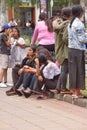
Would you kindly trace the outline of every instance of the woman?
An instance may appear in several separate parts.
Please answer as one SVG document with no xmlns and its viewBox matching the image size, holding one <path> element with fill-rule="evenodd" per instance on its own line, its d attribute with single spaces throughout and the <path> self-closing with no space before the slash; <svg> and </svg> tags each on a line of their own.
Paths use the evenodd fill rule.
<svg viewBox="0 0 87 130">
<path fill-rule="evenodd" d="M 49 19 L 47 19 L 47 15 L 45 13 L 41 13 L 39 17 L 39 22 L 36 24 L 34 32 L 32 39 L 31 44 L 35 44 L 36 40 L 38 40 L 40 46 L 44 46 L 46 48 L 50 51 L 54 51 L 54 45 L 55 41 L 54 38 L 54 34 L 53 30 L 52 21 Z"/>
<path fill-rule="evenodd" d="M 68 25 L 70 21 L 71 17 L 71 8 L 69 7 L 64 7 L 61 11 L 61 15 L 62 19 L 56 18 L 58 19 L 54 20 L 53 24 L 55 33 L 55 53 L 56 59 L 59 63 L 61 66 L 61 72 L 57 85 L 56 89 L 58 94 L 59 93 L 60 93 L 61 90 L 61 93 L 66 94 L 72 93 L 67 89 L 66 84 L 67 84 L 68 68 Z"/>
<path fill-rule="evenodd" d="M 87 36 L 85 34 L 85 28 L 83 23 L 82 22 L 83 13 L 84 13 L 83 9 L 80 5 L 76 5 L 72 7 L 72 13 L 73 17 L 69 26 L 68 27 L 69 44 L 68 47 L 69 47 L 68 54 L 69 58 L 68 56 L 69 64 L 69 78 L 70 88 L 73 92 L 73 93 L 72 97 L 76 98 L 83 97 L 83 95 L 81 95 L 80 90 L 84 90 L 85 88 L 85 61 L 84 56 L 85 44 L 83 43 L 87 43 Z"/>
<path fill-rule="evenodd" d="M 13 77 L 14 85 L 10 90 L 6 91 L 6 93 L 8 96 L 15 95 L 15 93 L 19 95 L 20 96 L 22 96 L 22 94 L 20 90 L 19 89 L 22 84 L 23 84 L 23 89 L 27 89 L 27 88 L 29 85 L 33 76 L 33 72 L 34 74 L 36 69 L 34 68 L 36 67 L 34 59 L 35 59 L 36 54 L 36 50 L 37 46 L 33 45 L 29 48 L 27 55 L 23 60 L 20 66 L 21 67 L 17 69 L 17 67 L 14 67 L 13 72 Z M 25 73 L 25 70 L 27 70 L 27 73 Z"/>
<path fill-rule="evenodd" d="M 46 94 L 47 91 L 51 89 L 55 89 L 57 84 L 58 79 L 60 74 L 60 70 L 57 65 L 53 62 L 49 60 L 47 60 L 46 56 L 43 54 L 39 54 L 37 58 L 38 58 L 38 60 L 40 67 L 40 74 L 38 76 L 38 80 L 36 86 L 37 88 L 38 86 L 38 90 L 41 91 L 42 91 L 42 95 L 43 96 L 39 97 L 43 99 L 46 98 L 47 95 Z"/>
<path fill-rule="evenodd" d="M 10 26 L 7 24 L 6 24 L 2 26 L 2 30 L 1 33 L 2 33 L 0 37 L 0 87 L 7 87 L 6 82 L 7 84 L 7 72 L 9 60 L 10 51 L 11 47 L 10 41 L 12 34 L 10 31 Z"/>
</svg>

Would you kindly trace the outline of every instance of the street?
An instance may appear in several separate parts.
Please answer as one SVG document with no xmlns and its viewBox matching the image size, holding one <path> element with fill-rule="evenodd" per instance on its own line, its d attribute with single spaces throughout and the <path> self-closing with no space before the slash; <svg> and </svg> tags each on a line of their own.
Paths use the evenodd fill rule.
<svg viewBox="0 0 87 130">
<path fill-rule="evenodd" d="M 87 130 L 87 109 L 70 104 L 59 100 L 54 99 L 40 100 L 39 101 L 36 99 L 37 95 L 32 95 L 30 98 L 26 99 L 27 98 L 16 96 L 18 95 L 12 96 L 6 96 L 5 91 L 9 89 L 9 87 L 7 88 L 0 88 L 0 130 Z"/>
</svg>

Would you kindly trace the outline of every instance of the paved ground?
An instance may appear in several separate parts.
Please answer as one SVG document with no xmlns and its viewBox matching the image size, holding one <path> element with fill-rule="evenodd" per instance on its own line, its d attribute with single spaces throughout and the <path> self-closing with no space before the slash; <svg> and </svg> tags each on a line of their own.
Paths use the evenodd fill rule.
<svg viewBox="0 0 87 130">
<path fill-rule="evenodd" d="M 39 101 L 37 100 L 35 95 L 31 96 L 30 98 L 26 99 L 24 97 L 12 96 L 6 96 L 5 91 L 9 88 L 0 88 L 0 130 L 87 130 L 87 109 L 77 106 L 73 105 L 69 103 L 54 99 L 50 99 Z M 9 81 L 11 81 L 11 78 L 9 78 Z"/>
</svg>

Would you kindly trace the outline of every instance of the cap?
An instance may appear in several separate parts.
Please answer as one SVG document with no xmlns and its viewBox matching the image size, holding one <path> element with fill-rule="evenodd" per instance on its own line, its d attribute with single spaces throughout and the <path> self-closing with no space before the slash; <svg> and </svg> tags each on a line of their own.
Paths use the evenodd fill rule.
<svg viewBox="0 0 87 130">
<path fill-rule="evenodd" d="M 4 24 L 2 27 L 2 29 L 7 29 L 11 27 L 7 24 Z"/>
</svg>

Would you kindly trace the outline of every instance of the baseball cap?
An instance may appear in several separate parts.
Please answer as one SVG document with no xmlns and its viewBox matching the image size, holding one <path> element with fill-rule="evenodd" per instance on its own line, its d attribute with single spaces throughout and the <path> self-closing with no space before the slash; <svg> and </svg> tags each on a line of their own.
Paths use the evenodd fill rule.
<svg viewBox="0 0 87 130">
<path fill-rule="evenodd" d="M 12 26 L 7 25 L 9 24 L 5 24 L 1 27 L 0 32 L 1 33 L 5 30 L 3 29 L 7 29 L 11 27 Z"/>
<path fill-rule="evenodd" d="M 7 24 L 4 24 L 2 27 L 2 29 L 7 29 L 11 27 Z"/>
</svg>

